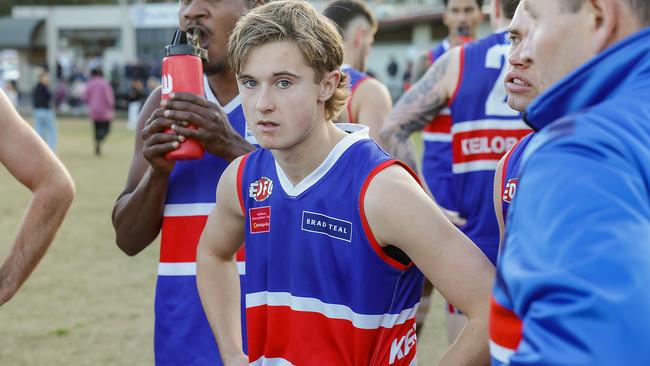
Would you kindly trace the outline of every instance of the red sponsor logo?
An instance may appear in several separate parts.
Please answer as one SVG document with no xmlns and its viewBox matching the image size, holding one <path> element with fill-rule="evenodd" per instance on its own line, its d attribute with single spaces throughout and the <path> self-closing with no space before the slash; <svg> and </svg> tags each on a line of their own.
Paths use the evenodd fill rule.
<svg viewBox="0 0 650 366">
<path fill-rule="evenodd" d="M 523 129 L 521 130 L 481 130 L 456 133 L 453 138 L 453 151 L 454 163 L 462 163 L 480 160 L 498 160 L 522 138 L 530 132 L 530 130 Z"/>
<path fill-rule="evenodd" d="M 514 198 L 515 197 L 518 183 L 518 178 L 510 178 L 505 185 L 503 195 L 503 201 L 510 203 L 511 203 Z"/>
<path fill-rule="evenodd" d="M 265 207 L 249 208 L 250 234 L 270 232 L 270 222 L 271 206 L 263 206 Z"/>
<path fill-rule="evenodd" d="M 258 180 L 250 184 L 249 189 L 249 197 L 253 198 L 255 201 L 260 202 L 265 200 L 271 195 L 273 187 L 273 181 L 266 177 L 263 177 Z"/>
</svg>

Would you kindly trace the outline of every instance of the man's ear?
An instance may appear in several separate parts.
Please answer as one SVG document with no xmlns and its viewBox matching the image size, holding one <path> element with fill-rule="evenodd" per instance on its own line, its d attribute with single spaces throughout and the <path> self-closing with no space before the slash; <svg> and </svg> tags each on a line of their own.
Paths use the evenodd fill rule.
<svg viewBox="0 0 650 366">
<path fill-rule="evenodd" d="M 341 77 L 340 70 L 334 70 L 324 75 L 321 85 L 320 92 L 318 97 L 318 101 L 324 102 L 330 99 L 336 90 L 339 84 Z"/>
<path fill-rule="evenodd" d="M 590 23 L 594 36 L 593 52 L 599 53 L 610 45 L 616 41 L 617 33 L 617 29 L 620 25 L 617 22 L 620 4 L 618 0 L 588 0 L 583 6 L 588 7 L 584 10 L 588 12 Z"/>
<path fill-rule="evenodd" d="M 251 8 L 257 7 L 258 6 L 263 5 L 269 2 L 269 0 L 247 0 L 249 3 Z"/>
</svg>

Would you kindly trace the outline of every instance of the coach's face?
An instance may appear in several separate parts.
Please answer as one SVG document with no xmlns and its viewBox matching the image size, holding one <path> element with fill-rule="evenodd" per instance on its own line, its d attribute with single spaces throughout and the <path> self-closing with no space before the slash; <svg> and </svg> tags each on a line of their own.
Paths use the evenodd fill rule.
<svg viewBox="0 0 650 366">
<path fill-rule="evenodd" d="M 179 22 L 181 29 L 187 32 L 199 31 L 201 38 L 201 47 L 208 50 L 209 63 L 204 66 L 205 73 L 209 75 L 221 72 L 226 69 L 227 65 L 226 49 L 229 36 L 239 18 L 248 10 L 247 0 L 179 0 Z"/>
<path fill-rule="evenodd" d="M 586 1 L 577 9 L 571 8 L 572 0 L 524 0 L 523 5 L 532 19 L 532 26 L 530 30 L 530 42 L 523 43 L 522 53 L 535 64 L 540 83 L 540 92 L 546 90 L 568 74 L 590 59 L 599 52 L 597 45 L 599 13 L 590 1 Z"/>
<path fill-rule="evenodd" d="M 523 112 L 527 107 L 540 93 L 540 85 L 535 64 L 528 53 L 524 52 L 527 42 L 530 42 L 530 32 L 532 23 L 532 19 L 520 2 L 509 28 L 509 38 L 511 42 L 508 55 L 508 67 L 505 82 L 506 89 L 508 97 L 507 101 L 510 107 L 515 110 Z"/>
</svg>

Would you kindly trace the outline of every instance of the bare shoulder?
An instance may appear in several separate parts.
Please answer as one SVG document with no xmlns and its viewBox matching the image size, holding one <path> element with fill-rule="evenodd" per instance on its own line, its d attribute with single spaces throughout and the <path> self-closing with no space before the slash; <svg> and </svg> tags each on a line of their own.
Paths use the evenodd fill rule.
<svg viewBox="0 0 650 366">
<path fill-rule="evenodd" d="M 387 87 L 383 83 L 376 79 L 372 77 L 368 77 L 357 87 L 356 93 L 372 94 L 376 95 L 380 93 L 385 93 L 389 95 Z"/>
<path fill-rule="evenodd" d="M 239 183 L 239 171 L 242 166 L 242 163 L 246 156 L 240 156 L 233 160 L 224 171 L 221 176 L 218 183 L 216 195 L 217 205 L 239 215 L 242 215 L 242 210 L 240 204 L 240 193 L 238 185 Z"/>
<path fill-rule="evenodd" d="M 424 202 L 425 206 L 430 199 L 414 177 L 405 167 L 397 163 L 385 168 L 371 178 L 363 202 L 364 213 L 380 244 L 389 242 L 389 236 L 382 235 L 384 229 L 395 227 L 395 223 L 411 215 L 412 212 L 421 211 L 416 207 Z"/>
<path fill-rule="evenodd" d="M 372 77 L 368 77 L 357 87 L 353 101 L 357 100 L 361 100 L 366 101 L 370 103 L 377 104 L 379 103 L 384 104 L 391 106 L 392 102 L 388 88 L 384 84 L 378 80 Z"/>
</svg>

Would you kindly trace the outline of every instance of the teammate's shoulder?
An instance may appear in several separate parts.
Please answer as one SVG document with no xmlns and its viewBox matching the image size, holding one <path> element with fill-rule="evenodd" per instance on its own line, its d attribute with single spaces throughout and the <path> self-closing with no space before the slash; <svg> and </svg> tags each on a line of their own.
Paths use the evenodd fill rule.
<svg viewBox="0 0 650 366">
<path fill-rule="evenodd" d="M 371 77 L 367 77 L 358 85 L 357 89 L 357 93 L 368 95 L 371 98 L 389 94 L 388 87 L 380 81 L 376 79 Z"/>
<path fill-rule="evenodd" d="M 249 157 L 254 151 L 247 154 L 236 158 L 232 161 L 229 164 L 223 172 L 222 177 L 228 175 L 230 178 L 235 177 L 235 178 L 239 175 L 241 170 L 244 168 L 246 161 Z"/>
<path fill-rule="evenodd" d="M 414 176 L 414 173 L 407 168 L 397 160 L 386 162 L 387 165 L 377 172 L 374 176 L 370 177 L 374 185 L 382 190 L 386 189 L 386 192 L 391 192 L 390 194 L 394 193 L 393 189 L 405 185 L 418 184 L 418 183 Z"/>
</svg>

